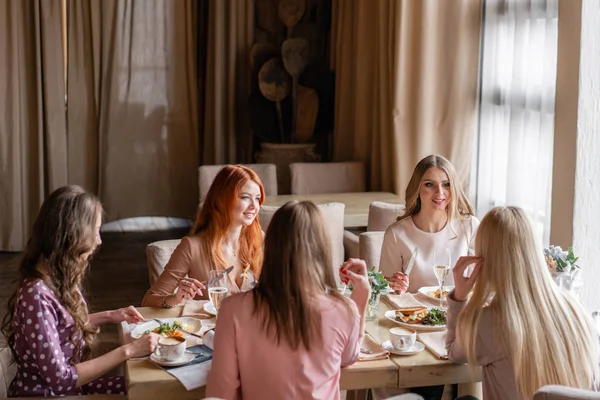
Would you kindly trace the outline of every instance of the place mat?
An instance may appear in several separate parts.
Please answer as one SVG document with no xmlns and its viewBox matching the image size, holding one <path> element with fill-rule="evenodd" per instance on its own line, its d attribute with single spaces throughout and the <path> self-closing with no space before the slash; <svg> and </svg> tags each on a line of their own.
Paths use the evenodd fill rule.
<svg viewBox="0 0 600 400">
<path fill-rule="evenodd" d="M 370 334 L 366 333 L 363 340 L 362 347 L 363 348 L 371 351 L 373 353 L 365 353 L 361 351 L 359 357 L 359 361 L 371 361 L 376 360 L 387 359 L 390 353 L 381 346 Z"/>
<path fill-rule="evenodd" d="M 404 307 L 424 306 L 426 305 L 420 302 L 410 293 L 403 293 L 405 294 L 395 295 L 390 294 L 381 296 L 381 300 L 393 309 L 398 309 Z"/>
<path fill-rule="evenodd" d="M 419 339 L 425 346 L 429 350 L 440 359 L 448 359 L 447 355 L 447 351 L 445 347 L 446 335 L 446 331 L 439 331 L 435 332 L 418 333 L 418 337 Z"/>
<path fill-rule="evenodd" d="M 197 355 L 195 359 L 189 363 L 183 366 L 171 367 L 162 366 L 158 364 L 152 363 L 164 370 L 179 380 L 188 391 L 193 390 L 206 385 L 208 374 L 211 368 L 212 362 L 212 349 L 206 346 L 201 345 L 188 348 L 187 350 Z"/>
<path fill-rule="evenodd" d="M 210 319 L 214 317 L 212 314 L 207 313 L 204 309 L 204 304 L 208 302 L 207 300 L 188 300 L 185 304 L 182 311 L 182 316 L 186 316 L 193 317 L 200 319 Z"/>
</svg>

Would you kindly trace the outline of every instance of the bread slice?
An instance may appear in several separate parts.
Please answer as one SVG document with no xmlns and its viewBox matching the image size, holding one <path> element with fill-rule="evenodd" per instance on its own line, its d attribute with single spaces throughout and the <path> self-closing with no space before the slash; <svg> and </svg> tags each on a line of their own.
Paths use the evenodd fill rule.
<svg viewBox="0 0 600 400">
<path fill-rule="evenodd" d="M 402 307 L 396 310 L 396 311 L 400 311 L 402 314 L 407 315 L 413 315 L 428 311 L 426 306 L 412 306 L 410 307 Z"/>
</svg>

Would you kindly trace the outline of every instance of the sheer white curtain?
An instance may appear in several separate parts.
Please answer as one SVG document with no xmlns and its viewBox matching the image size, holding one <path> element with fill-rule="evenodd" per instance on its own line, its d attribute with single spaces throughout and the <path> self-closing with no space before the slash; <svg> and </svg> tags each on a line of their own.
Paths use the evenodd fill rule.
<svg viewBox="0 0 600 400">
<path fill-rule="evenodd" d="M 558 18 L 558 0 L 485 0 L 484 13 L 481 84 L 480 125 L 478 135 L 477 167 L 475 171 L 477 213 L 480 218 L 492 207 L 500 205 L 517 205 L 528 211 L 536 223 L 536 227 L 544 244 L 548 244 L 550 228 L 550 201 L 552 169 Z"/>
</svg>

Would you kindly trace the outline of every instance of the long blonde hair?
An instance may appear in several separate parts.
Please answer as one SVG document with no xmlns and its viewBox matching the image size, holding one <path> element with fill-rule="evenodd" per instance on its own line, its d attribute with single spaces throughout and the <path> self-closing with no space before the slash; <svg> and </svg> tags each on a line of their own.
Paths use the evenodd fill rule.
<svg viewBox="0 0 600 400">
<path fill-rule="evenodd" d="M 437 168 L 442 170 L 447 174 L 450 186 L 451 199 L 447 207 L 448 219 L 450 221 L 457 219 L 465 220 L 474 215 L 474 211 L 459 181 L 456 171 L 450 161 L 440 155 L 430 155 L 420 160 L 415 167 L 412 175 L 405 192 L 406 211 L 402 216 L 398 217 L 398 221 L 411 217 L 419 213 L 421 209 L 421 200 L 419 194 L 421 181 L 426 172 L 431 168 Z"/>
<path fill-rule="evenodd" d="M 457 330 L 462 333 L 459 340 L 466 352 L 469 363 L 476 366 L 476 340 L 484 304 L 493 296 L 489 306 L 493 314 L 493 326 L 498 342 L 512 366 L 517 387 L 523 398 L 531 398 L 536 390 L 543 386 L 552 384 L 589 389 L 598 376 L 597 340 L 591 319 L 576 299 L 562 293 L 552 280 L 531 222 L 523 210 L 516 207 L 496 207 L 488 212 L 481 222 L 475 242 L 476 255 L 483 258 L 483 264 L 471 298 L 458 317 Z"/>
<path fill-rule="evenodd" d="M 309 350 L 314 343 L 322 339 L 320 310 L 314 305 L 319 295 L 327 295 L 346 303 L 346 299 L 337 291 L 332 266 L 331 246 L 320 210 L 316 205 L 308 201 L 290 201 L 284 205 L 275 213 L 266 233 L 264 256 L 261 279 L 254 291 L 254 312 L 263 322 L 265 333 L 270 336 L 279 344 L 282 340 L 295 350 L 302 345 Z"/>
</svg>

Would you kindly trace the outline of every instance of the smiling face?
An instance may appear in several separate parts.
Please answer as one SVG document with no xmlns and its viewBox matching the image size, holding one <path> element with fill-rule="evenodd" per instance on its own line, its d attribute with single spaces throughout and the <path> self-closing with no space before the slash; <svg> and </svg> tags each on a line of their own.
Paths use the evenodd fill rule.
<svg viewBox="0 0 600 400">
<path fill-rule="evenodd" d="M 451 201 L 452 195 L 448 176 L 444 170 L 437 168 L 429 168 L 424 174 L 420 184 L 419 194 L 421 202 L 421 210 L 436 211 L 445 210 Z"/>
<path fill-rule="evenodd" d="M 232 210 L 231 211 L 231 217 L 232 225 L 239 225 L 250 226 L 258 214 L 260 207 L 261 193 L 259 185 L 253 181 L 248 181 L 242 188 L 238 194 L 236 201 Z"/>
</svg>

